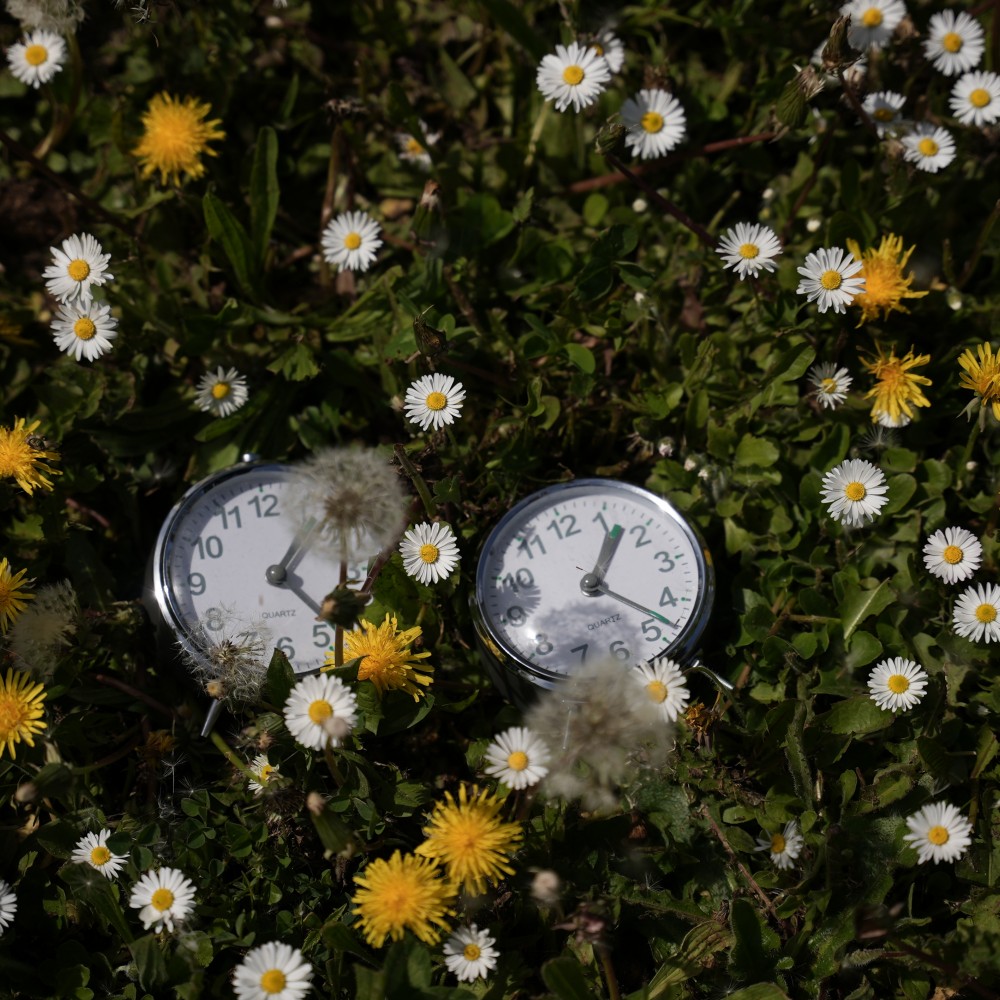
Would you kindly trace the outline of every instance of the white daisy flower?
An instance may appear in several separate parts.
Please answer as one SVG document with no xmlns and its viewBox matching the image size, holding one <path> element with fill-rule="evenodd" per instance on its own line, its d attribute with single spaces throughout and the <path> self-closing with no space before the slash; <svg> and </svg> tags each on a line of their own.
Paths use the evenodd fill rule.
<svg viewBox="0 0 1000 1000">
<path fill-rule="evenodd" d="M 837 366 L 831 362 L 823 362 L 815 365 L 810 369 L 809 380 L 814 387 L 814 394 L 823 407 L 834 409 L 847 398 L 848 391 L 853 380 L 846 368 Z"/>
<path fill-rule="evenodd" d="M 590 48 L 605 59 L 611 74 L 617 74 L 621 70 L 625 57 L 625 47 L 621 40 L 610 30 L 603 30 L 594 41 L 590 43 Z"/>
<path fill-rule="evenodd" d="M 312 967 L 304 958 L 299 950 L 281 942 L 268 942 L 248 951 L 241 964 L 234 970 L 232 982 L 237 1000 L 301 1000 L 310 992 Z"/>
<path fill-rule="evenodd" d="M 111 834 L 111 830 L 103 829 L 96 833 L 92 832 L 85 835 L 78 841 L 70 860 L 75 863 L 87 864 L 110 879 L 117 875 L 120 869 L 124 867 L 128 860 L 126 856 L 114 855 L 107 846 L 107 840 Z"/>
<path fill-rule="evenodd" d="M 607 60 L 593 48 L 574 42 L 568 46 L 556 45 L 556 54 L 545 55 L 537 70 L 536 85 L 546 100 L 554 100 L 556 110 L 562 112 L 571 104 L 577 112 L 593 103 L 605 89 L 611 73 Z"/>
<path fill-rule="evenodd" d="M 472 981 L 479 978 L 483 978 L 496 967 L 499 952 L 494 948 L 495 940 L 486 930 L 479 931 L 476 924 L 456 929 L 443 945 L 446 966 L 450 972 L 454 973 L 459 981 Z"/>
<path fill-rule="evenodd" d="M 328 223 L 322 235 L 321 242 L 325 259 L 328 263 L 337 265 L 340 272 L 346 269 L 367 271 L 376 258 L 376 251 L 382 245 L 381 226 L 364 211 L 350 211 L 337 216 Z"/>
<path fill-rule="evenodd" d="M 91 286 L 100 286 L 114 278 L 106 269 L 112 255 L 103 253 L 101 244 L 90 234 L 85 233 L 80 236 L 74 234 L 63 241 L 61 249 L 52 247 L 53 262 L 43 273 L 48 291 L 58 300 L 65 303 L 77 299 L 85 306 L 92 300 Z"/>
<path fill-rule="evenodd" d="M 484 771 L 512 789 L 519 790 L 535 785 L 548 773 L 549 750 L 543 741 L 530 730 L 524 727 L 511 727 L 495 737 L 486 750 Z"/>
<path fill-rule="evenodd" d="M 991 124 L 1000 119 L 1000 77 L 995 73 L 987 71 L 972 71 L 961 76 L 954 85 L 949 103 L 953 113 L 960 122 L 976 126 Z"/>
<path fill-rule="evenodd" d="M 881 470 L 868 461 L 859 459 L 848 459 L 827 472 L 822 482 L 821 500 L 828 505 L 828 512 L 833 519 L 850 526 L 860 526 L 866 517 L 872 521 L 888 500 L 885 477 Z"/>
<path fill-rule="evenodd" d="M 905 103 L 905 96 L 892 91 L 879 91 L 868 94 L 861 105 L 872 121 L 879 137 L 894 133 L 904 126 L 904 120 L 902 114 L 902 109 Z"/>
<path fill-rule="evenodd" d="M 955 143 L 950 133 L 944 128 L 927 123 L 919 123 L 906 135 L 901 138 L 904 151 L 904 158 L 909 162 L 915 163 L 918 169 L 934 173 L 950 164 L 955 156 Z"/>
<path fill-rule="evenodd" d="M 804 277 L 796 289 L 797 294 L 806 294 L 808 302 L 816 301 L 821 314 L 832 306 L 835 312 L 844 313 L 856 295 L 864 291 L 865 281 L 863 277 L 854 277 L 863 267 L 862 261 L 858 260 L 849 251 L 839 248 L 823 248 L 806 256 L 803 266 L 798 267 L 797 272 Z"/>
<path fill-rule="evenodd" d="M 843 5 L 840 11 L 842 15 L 850 15 L 851 21 L 848 31 L 848 43 L 857 50 L 862 51 L 870 47 L 881 49 L 887 44 L 898 25 L 906 14 L 906 8 L 902 0 L 853 0 Z"/>
<path fill-rule="evenodd" d="M 241 375 L 235 368 L 225 369 L 220 365 L 215 372 L 206 373 L 199 381 L 194 402 L 199 409 L 218 417 L 225 417 L 235 412 L 246 403 L 249 395 L 245 376 Z"/>
<path fill-rule="evenodd" d="M 193 907 L 195 893 L 194 884 L 180 870 L 167 867 L 145 873 L 134 887 L 129 900 L 130 907 L 137 909 L 144 928 L 158 933 L 165 928 L 169 932 L 173 931 L 175 922 L 182 923 Z"/>
<path fill-rule="evenodd" d="M 406 531 L 399 547 L 406 573 L 423 584 L 431 584 L 449 577 L 459 561 L 460 557 L 454 532 L 446 522 L 420 524 Z"/>
<path fill-rule="evenodd" d="M 279 766 L 269 764 L 267 753 L 256 755 L 250 765 L 250 770 L 256 775 L 248 781 L 249 789 L 256 795 L 262 794 L 265 788 L 279 772 Z"/>
<path fill-rule="evenodd" d="M 9 883 L 0 878 L 0 936 L 13 920 L 17 909 L 17 897 Z"/>
<path fill-rule="evenodd" d="M 66 58 L 67 52 L 65 41 L 61 36 L 48 31 L 37 30 L 26 35 L 23 41 L 10 46 L 7 53 L 8 63 L 12 73 L 18 80 L 37 89 L 43 84 L 48 82 L 61 70 Z"/>
<path fill-rule="evenodd" d="M 891 711 L 907 711 L 922 700 L 929 677 L 922 667 L 914 661 L 895 656 L 876 665 L 869 676 L 868 685 L 871 699 L 883 709 Z"/>
<path fill-rule="evenodd" d="M 672 723 L 686 710 L 690 697 L 685 678 L 681 672 L 678 664 L 667 656 L 661 656 L 647 664 L 637 664 L 631 674 L 643 687 L 649 700 L 658 705 L 663 719 Z"/>
<path fill-rule="evenodd" d="M 678 145 L 686 136 L 686 115 L 678 100 L 672 95 L 661 89 L 642 89 L 632 98 L 627 99 L 621 107 L 620 116 L 627 129 L 625 140 L 626 145 L 633 153 L 641 158 L 654 158 L 665 154 Z"/>
<path fill-rule="evenodd" d="M 971 577 L 981 564 L 983 550 L 980 541 L 969 531 L 960 527 L 949 527 L 937 531 L 928 538 L 923 548 L 925 565 L 928 571 L 950 584 L 966 580 Z"/>
<path fill-rule="evenodd" d="M 741 280 L 748 276 L 756 277 L 762 268 L 770 272 L 775 270 L 775 258 L 782 253 L 782 245 L 773 230 L 761 224 L 737 223 L 735 227 L 727 230 L 720 238 L 716 251 L 722 258 L 726 269 L 732 267 Z"/>
<path fill-rule="evenodd" d="M 910 831 L 903 840 L 918 851 L 918 865 L 932 859 L 935 863 L 956 860 L 963 855 L 971 843 L 972 824 L 962 815 L 956 807 L 948 803 L 930 803 L 905 820 Z"/>
<path fill-rule="evenodd" d="M 356 722 L 358 709 L 356 696 L 340 678 L 328 673 L 305 677 L 293 687 L 283 708 L 283 714 L 286 727 L 296 741 L 307 748 L 321 750 L 328 742 L 336 747 L 351 731 Z"/>
<path fill-rule="evenodd" d="M 430 132 L 425 122 L 421 119 L 419 123 L 422 131 L 422 139 L 405 132 L 397 132 L 394 137 L 399 151 L 400 159 L 426 170 L 433 164 L 427 148 L 437 144 L 441 136 L 441 132 Z"/>
<path fill-rule="evenodd" d="M 790 869 L 801 852 L 804 842 L 795 820 L 790 820 L 785 826 L 782 832 L 757 838 L 757 845 L 755 851 L 768 851 L 772 862 L 780 869 Z"/>
<path fill-rule="evenodd" d="M 118 321 L 111 314 L 110 306 L 92 300 L 82 301 L 78 303 L 68 303 L 59 306 L 51 326 L 55 344 L 59 349 L 78 360 L 93 361 L 111 350 L 113 341 L 117 336 Z"/>
<path fill-rule="evenodd" d="M 928 25 L 928 36 L 924 43 L 925 58 L 933 61 L 935 68 L 946 75 L 952 76 L 969 71 L 978 65 L 984 52 L 984 33 L 980 24 L 966 13 L 947 10 L 933 14 Z"/>
<path fill-rule="evenodd" d="M 417 424 L 424 430 L 437 430 L 454 422 L 459 416 L 466 395 L 462 384 L 450 376 L 435 373 L 423 376 L 409 386 L 404 397 L 404 411 L 408 419 Z"/>
<path fill-rule="evenodd" d="M 956 633 L 975 642 L 984 641 L 988 643 L 992 641 L 1000 642 L 1000 586 L 993 584 L 969 586 L 959 597 L 953 611 L 953 627 Z"/>
</svg>

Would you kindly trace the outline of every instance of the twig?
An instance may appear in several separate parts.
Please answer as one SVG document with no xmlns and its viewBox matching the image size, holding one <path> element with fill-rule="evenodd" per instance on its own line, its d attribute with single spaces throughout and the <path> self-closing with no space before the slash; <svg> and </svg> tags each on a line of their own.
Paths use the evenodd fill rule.
<svg viewBox="0 0 1000 1000">
<path fill-rule="evenodd" d="M 151 696 L 116 678 L 102 674 L 94 674 L 94 680 L 103 685 L 115 688 L 143 702 L 160 713 L 172 719 L 176 717 L 176 712 Z"/>
<path fill-rule="evenodd" d="M 856 114 L 865 126 L 878 138 L 879 136 L 877 127 L 868 113 L 858 99 L 853 87 L 848 81 L 842 68 L 838 68 L 837 73 L 845 95 L 849 103 Z"/>
</svg>

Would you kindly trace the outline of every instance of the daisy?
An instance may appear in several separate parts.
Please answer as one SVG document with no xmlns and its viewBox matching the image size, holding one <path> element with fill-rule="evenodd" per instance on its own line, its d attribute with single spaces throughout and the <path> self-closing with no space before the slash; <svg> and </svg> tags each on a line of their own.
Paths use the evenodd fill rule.
<svg viewBox="0 0 1000 1000">
<path fill-rule="evenodd" d="M 861 51 L 870 47 L 881 49 L 887 44 L 896 28 L 906 14 L 906 8 L 902 0 L 852 0 L 841 7 L 841 15 L 850 15 L 851 21 L 848 31 L 848 42 L 855 49 Z"/>
<path fill-rule="evenodd" d="M 649 700 L 658 706 L 662 719 L 673 723 L 686 709 L 691 696 L 678 664 L 668 657 L 662 656 L 649 663 L 635 666 L 632 675 L 643 687 Z"/>
<path fill-rule="evenodd" d="M 978 403 L 981 409 L 981 420 L 985 420 L 985 413 L 988 407 L 995 419 L 1000 420 L 1000 353 L 994 356 L 991 344 L 985 342 L 978 345 L 975 354 L 971 348 L 967 348 L 957 361 L 963 370 L 960 380 L 961 387 L 970 389 L 978 396 L 968 405 L 970 409 Z"/>
<path fill-rule="evenodd" d="M 535 785 L 548 773 L 549 750 L 541 739 L 525 727 L 512 727 L 497 735 L 486 750 L 484 771 L 512 789 L 519 790 Z"/>
<path fill-rule="evenodd" d="M 256 795 L 260 795 L 279 772 L 279 767 L 270 764 L 266 753 L 256 756 L 249 766 L 255 777 L 248 781 L 249 788 Z"/>
<path fill-rule="evenodd" d="M 16 757 L 16 744 L 22 741 L 29 747 L 34 747 L 34 739 L 48 724 L 41 720 L 44 713 L 42 704 L 47 694 L 42 684 L 35 682 L 25 673 L 8 669 L 5 679 L 0 679 L 0 758 L 6 748 L 12 759 Z"/>
<path fill-rule="evenodd" d="M 981 563 L 983 549 L 979 540 L 969 531 L 960 527 L 949 527 L 938 531 L 928 537 L 923 549 L 925 565 L 929 572 L 950 584 L 966 580 L 978 569 Z"/>
<path fill-rule="evenodd" d="M 433 666 L 418 662 L 432 655 L 428 651 L 414 652 L 410 646 L 422 637 L 422 629 L 418 626 L 402 631 L 398 628 L 397 618 L 386 613 L 385 620 L 378 626 L 364 618 L 359 621 L 360 628 L 344 635 L 345 656 L 350 659 L 361 658 L 358 674 L 358 680 L 370 680 L 375 686 L 380 697 L 390 690 L 400 689 L 413 697 L 414 701 L 419 700 L 433 680 Z M 331 650 L 323 667 L 331 668 L 336 665 Z"/>
<path fill-rule="evenodd" d="M 835 312 L 844 314 L 846 306 L 851 304 L 856 294 L 864 291 L 864 278 L 855 276 L 863 267 L 862 261 L 857 259 L 849 251 L 839 248 L 823 248 L 806 256 L 803 266 L 797 267 L 797 272 L 804 277 L 796 289 L 797 294 L 806 294 L 808 302 L 817 301 L 820 314 L 832 306 Z"/>
<path fill-rule="evenodd" d="M 605 89 L 611 73 L 607 60 L 593 48 L 574 42 L 568 46 L 556 45 L 556 53 L 544 56 L 537 70 L 536 85 L 546 100 L 554 100 L 556 110 L 562 112 L 571 104 L 577 112 L 593 103 Z"/>
<path fill-rule="evenodd" d="M 399 151 L 400 159 L 426 170 L 433 164 L 427 148 L 437 144 L 441 136 L 440 132 L 429 132 L 425 122 L 420 119 L 421 137 L 416 137 L 406 132 L 396 133 L 394 137 Z"/>
<path fill-rule="evenodd" d="M 13 428 L 0 427 L 0 478 L 14 479 L 20 488 L 31 496 L 36 488 L 52 490 L 54 486 L 48 475 L 61 475 L 60 471 L 49 466 L 48 461 L 59 460 L 59 453 L 53 450 L 45 438 L 35 433 L 40 424 L 38 419 L 27 425 L 24 418 L 15 418 Z"/>
<path fill-rule="evenodd" d="M 621 70 L 625 57 L 625 48 L 621 40 L 611 30 L 603 30 L 590 45 L 590 48 L 605 59 L 611 74 L 617 74 Z"/>
<path fill-rule="evenodd" d="M 755 851 L 769 851 L 772 862 L 780 869 L 790 869 L 801 852 L 804 842 L 798 831 L 797 822 L 791 819 L 785 826 L 782 832 L 757 838 L 757 845 Z"/>
<path fill-rule="evenodd" d="M 956 860 L 963 855 L 971 843 L 972 824 L 953 805 L 946 803 L 930 803 L 905 820 L 910 831 L 903 840 L 918 851 L 918 865 L 930 860 L 935 862 Z"/>
<path fill-rule="evenodd" d="M 145 873 L 134 887 L 129 900 L 130 907 L 137 909 L 144 928 L 158 933 L 165 928 L 169 932 L 173 932 L 175 921 L 179 923 L 184 921 L 193 907 L 195 891 L 193 883 L 180 870 L 167 867 Z"/>
<path fill-rule="evenodd" d="M 9 883 L 0 878 L 0 936 L 13 920 L 17 909 L 17 897 Z"/>
<path fill-rule="evenodd" d="M 652 158 L 664 155 L 680 143 L 686 135 L 686 117 L 683 109 L 675 97 L 662 89 L 644 89 L 623 103 L 620 114 L 627 129 L 625 140 L 626 145 L 633 153 L 641 158 Z"/>
<path fill-rule="evenodd" d="M 424 584 L 431 584 L 449 577 L 457 565 L 460 557 L 454 532 L 447 523 L 439 522 L 434 524 L 423 523 L 409 529 L 405 534 L 399 547 L 406 573 Z"/>
<path fill-rule="evenodd" d="M 308 676 L 299 681 L 291 690 L 283 708 L 284 721 L 289 732 L 297 742 L 308 748 L 321 750 L 328 744 L 338 746 L 341 740 L 349 734 L 357 720 L 357 700 L 355 695 L 340 678 L 328 673 L 323 673 L 316 676 Z"/>
<path fill-rule="evenodd" d="M 950 164 L 955 156 L 955 143 L 950 133 L 944 128 L 927 123 L 916 124 L 912 131 L 901 139 L 904 151 L 904 158 L 909 162 L 915 163 L 918 169 L 934 173 Z"/>
<path fill-rule="evenodd" d="M 847 398 L 847 393 L 853 380 L 845 367 L 837 367 L 833 362 L 825 362 L 814 365 L 810 371 L 809 380 L 814 387 L 814 394 L 823 407 L 834 409 Z"/>
<path fill-rule="evenodd" d="M 874 399 L 872 406 L 872 419 L 877 420 L 884 416 L 889 422 L 883 421 L 884 426 L 902 426 L 902 418 L 913 419 L 913 407 L 927 407 L 931 404 L 924 395 L 921 386 L 933 384 L 929 378 L 915 374 L 910 370 L 925 365 L 930 361 L 930 354 L 915 355 L 911 349 L 901 358 L 896 357 L 893 347 L 887 356 L 879 344 L 877 356 L 861 361 L 867 371 L 876 376 L 876 385 L 865 395 L 865 399 Z"/>
<path fill-rule="evenodd" d="M 112 349 L 112 341 L 117 337 L 118 320 L 111 316 L 111 306 L 93 301 L 85 303 L 81 300 L 79 304 L 68 304 L 60 306 L 51 326 L 57 348 L 78 360 L 94 361 Z"/>
<path fill-rule="evenodd" d="M 782 252 L 782 247 L 779 239 L 771 228 L 759 224 L 737 223 L 735 227 L 727 230 L 720 238 L 716 251 L 722 258 L 726 269 L 732 267 L 741 280 L 748 276 L 756 277 L 762 267 L 772 273 L 775 268 L 775 260 Z"/>
<path fill-rule="evenodd" d="M 442 947 L 446 966 L 450 972 L 454 973 L 459 982 L 483 978 L 496 967 L 499 952 L 493 947 L 495 940 L 486 930 L 479 931 L 476 924 L 456 929 Z"/>
<path fill-rule="evenodd" d="M 1000 640 L 1000 586 L 993 584 L 968 587 L 959 597 L 953 610 L 953 626 L 956 633 L 977 642 L 981 640 L 987 643 Z"/>
<path fill-rule="evenodd" d="M 980 24 L 966 13 L 947 10 L 932 15 L 928 25 L 928 36 L 924 43 L 925 58 L 933 61 L 935 68 L 946 75 L 951 76 L 971 70 L 980 63 L 984 50 L 984 33 Z"/>
<path fill-rule="evenodd" d="M 871 521 L 888 500 L 884 474 L 873 464 L 861 459 L 848 459 L 827 472 L 822 482 L 821 500 L 828 505 L 828 512 L 833 519 L 850 526 L 860 526 L 866 517 Z"/>
<path fill-rule="evenodd" d="M 424 430 L 438 430 L 443 426 L 452 424 L 459 416 L 466 395 L 462 383 L 449 376 L 436 373 L 420 377 L 408 387 L 404 399 L 404 408 L 407 418 L 418 425 Z"/>
<path fill-rule="evenodd" d="M 901 657 L 895 657 L 883 661 L 876 665 L 869 676 L 868 683 L 871 698 L 880 708 L 894 712 L 899 711 L 906 711 L 922 700 L 929 677 L 922 667 L 915 662 Z"/>
<path fill-rule="evenodd" d="M 232 982 L 234 991 L 238 1000 L 301 1000 L 310 992 L 312 966 L 304 960 L 302 953 L 297 949 L 281 942 L 268 942 L 248 951 L 241 964 L 234 970 Z"/>
<path fill-rule="evenodd" d="M 12 73 L 18 80 L 37 89 L 43 84 L 48 82 L 61 70 L 67 54 L 65 42 L 61 36 L 48 31 L 37 30 L 27 35 L 23 41 L 10 46 L 7 55 L 9 66 Z"/>
<path fill-rule="evenodd" d="M 107 846 L 107 839 L 112 834 L 110 830 L 104 829 L 96 833 L 92 832 L 85 835 L 78 841 L 72 854 L 70 860 L 75 863 L 87 864 L 111 880 L 127 862 L 127 857 L 113 854 Z"/>
<path fill-rule="evenodd" d="M 337 264 L 339 273 L 348 269 L 362 272 L 367 271 L 376 258 L 376 252 L 383 243 L 381 226 L 364 211 L 350 211 L 337 216 L 327 224 L 321 239 L 324 258 L 328 264 Z"/>
<path fill-rule="evenodd" d="M 249 395 L 245 376 L 241 375 L 235 368 L 225 369 L 220 365 L 214 373 L 210 372 L 203 375 L 198 384 L 194 402 L 199 409 L 218 417 L 224 417 L 233 413 L 245 404 Z"/>
<path fill-rule="evenodd" d="M 90 234 L 85 233 L 79 236 L 73 235 L 64 240 L 60 250 L 52 246 L 53 263 L 44 270 L 43 277 L 47 279 L 45 288 L 60 302 L 66 303 L 78 298 L 82 305 L 87 306 L 92 298 L 91 285 L 102 285 L 114 278 L 106 269 L 112 255 L 103 253 L 101 244 Z"/>
<path fill-rule="evenodd" d="M 964 124 L 979 126 L 995 123 L 1000 117 L 1000 77 L 996 73 L 985 71 L 972 71 L 961 76 L 955 84 L 949 102 L 951 108 L 956 118 Z"/>
<path fill-rule="evenodd" d="M 921 298 L 927 295 L 928 291 L 913 291 L 910 287 L 914 279 L 912 271 L 904 277 L 903 270 L 914 251 L 915 245 L 904 251 L 903 238 L 892 233 L 882 236 L 878 248 L 870 247 L 862 251 L 856 240 L 846 239 L 847 247 L 856 258 L 862 261 L 861 275 L 865 282 L 865 289 L 855 297 L 853 305 L 863 310 L 857 326 L 881 316 L 887 319 L 892 311 L 910 312 L 900 304 L 903 299 Z"/>
<path fill-rule="evenodd" d="M 905 96 L 891 91 L 879 91 L 867 94 L 863 102 L 862 107 L 872 121 L 879 137 L 885 136 L 887 132 L 891 133 L 899 129 L 903 122 L 901 110 L 905 103 Z"/>
<path fill-rule="evenodd" d="M 141 175 L 147 179 L 159 171 L 161 184 L 172 183 L 179 186 L 182 173 L 189 179 L 197 179 L 206 172 L 201 159 L 203 155 L 216 156 L 217 152 L 209 147 L 207 143 L 225 138 L 225 133 L 216 127 L 222 123 L 219 119 L 205 120 L 211 112 L 210 106 L 190 96 L 182 100 L 165 92 L 154 95 L 142 117 L 144 134 L 132 153 L 142 162 Z"/>
</svg>

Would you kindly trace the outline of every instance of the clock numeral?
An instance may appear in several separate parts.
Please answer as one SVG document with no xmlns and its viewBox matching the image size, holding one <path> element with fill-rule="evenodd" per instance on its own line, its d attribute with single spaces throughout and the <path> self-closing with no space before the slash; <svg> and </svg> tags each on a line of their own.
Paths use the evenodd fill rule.
<svg viewBox="0 0 1000 1000">
<path fill-rule="evenodd" d="M 534 581 L 533 574 L 525 568 L 520 568 L 512 576 L 509 572 L 501 581 L 501 585 L 507 587 L 516 592 L 521 588 L 527 589 L 534 586 Z"/>
<path fill-rule="evenodd" d="M 659 604 L 660 607 L 666 606 L 675 607 L 678 603 L 677 599 L 673 596 L 669 586 L 665 586 L 662 592 Z"/>
<path fill-rule="evenodd" d="M 240 510 L 235 506 L 228 511 L 223 509 L 219 512 L 221 517 L 223 530 L 228 530 L 229 526 L 229 518 L 232 518 L 237 529 L 241 528 Z"/>
<path fill-rule="evenodd" d="M 224 626 L 224 618 L 222 610 L 217 607 L 210 607 L 201 622 L 204 628 L 213 631 L 220 631 Z"/>
<path fill-rule="evenodd" d="M 293 660 L 295 656 L 295 651 L 290 637 L 280 637 L 276 643 L 276 648 L 282 651 L 289 660 Z"/>
<path fill-rule="evenodd" d="M 599 522 L 604 530 L 605 534 L 609 533 L 610 530 L 602 514 L 599 511 L 592 520 L 592 524 L 593 523 Z"/>
<path fill-rule="evenodd" d="M 192 596 L 200 596 L 205 593 L 206 585 L 204 576 L 199 573 L 195 572 L 188 575 L 187 582 L 189 590 Z"/>
<path fill-rule="evenodd" d="M 520 607 L 515 605 L 508 608 L 506 613 L 507 619 L 513 626 L 519 626 L 523 624 L 527 618 L 525 611 Z"/>
<path fill-rule="evenodd" d="M 321 648 L 329 648 L 332 643 L 331 636 L 325 625 L 321 623 L 313 626 L 313 634 L 314 646 Z"/>
<path fill-rule="evenodd" d="M 203 559 L 207 558 L 216 559 L 221 557 L 223 553 L 223 544 L 221 540 L 218 536 L 212 535 L 205 538 L 198 537 L 195 541 L 195 545 L 199 558 Z"/>
<path fill-rule="evenodd" d="M 659 572 L 671 572 L 675 567 L 675 562 L 666 551 L 660 551 L 653 555 L 653 560 L 659 560 L 665 563 L 663 567 L 659 568 Z"/>
<path fill-rule="evenodd" d="M 546 552 L 544 545 L 541 539 L 537 534 L 533 534 L 530 538 L 523 538 L 518 546 L 518 551 L 524 552 L 530 559 L 534 559 L 534 554 L 531 550 L 530 546 L 536 546 L 543 556 Z"/>
<path fill-rule="evenodd" d="M 652 541 L 645 538 L 646 530 L 644 526 L 640 525 L 636 525 L 629 529 L 629 533 L 632 534 L 638 532 L 639 536 L 636 540 L 635 547 L 637 548 L 652 544 Z"/>
<path fill-rule="evenodd" d="M 546 526 L 546 530 L 554 531 L 560 540 L 573 535 L 582 533 L 582 530 L 576 527 L 576 517 L 570 514 L 566 514 L 554 519 Z M 563 526 L 561 530 L 560 524 Z"/>
<path fill-rule="evenodd" d="M 641 623 L 641 628 L 647 642 L 655 642 L 661 639 L 662 635 L 661 629 L 655 624 L 656 619 L 652 618 L 648 618 Z"/>
<path fill-rule="evenodd" d="M 581 645 L 570 649 L 570 653 L 580 653 L 580 662 L 581 664 L 585 663 L 589 644 L 585 643 Z"/>
<path fill-rule="evenodd" d="M 615 640 L 610 643 L 609 652 L 618 659 L 623 662 L 629 660 L 632 654 L 625 644 L 624 640 Z"/>
<path fill-rule="evenodd" d="M 544 634 L 536 634 L 535 636 L 536 646 L 534 655 L 542 656 L 552 652 L 554 648 L 553 644 L 547 640 L 547 636 Z"/>
<path fill-rule="evenodd" d="M 253 496 L 247 502 L 254 507 L 257 518 L 266 517 L 275 517 L 280 516 L 275 508 L 278 506 L 278 496 L 271 494 L 266 494 L 261 497 Z"/>
</svg>

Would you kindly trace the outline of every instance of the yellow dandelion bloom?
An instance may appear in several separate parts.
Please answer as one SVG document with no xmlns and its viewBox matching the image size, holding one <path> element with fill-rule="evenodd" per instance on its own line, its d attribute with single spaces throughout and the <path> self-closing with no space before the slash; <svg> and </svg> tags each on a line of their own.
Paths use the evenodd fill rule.
<svg viewBox="0 0 1000 1000">
<path fill-rule="evenodd" d="M 60 475 L 59 471 L 50 467 L 47 461 L 60 459 L 58 453 L 48 449 L 46 440 L 34 434 L 40 422 L 36 420 L 27 426 L 24 418 L 17 418 L 12 429 L 0 428 L 0 477 L 13 478 L 24 491 L 31 495 L 37 486 L 51 490 L 53 485 L 46 475 Z"/>
<path fill-rule="evenodd" d="M 11 572 L 7 558 L 3 558 L 0 562 L 0 631 L 5 634 L 10 626 L 26 607 L 26 602 L 33 599 L 35 595 L 25 591 L 22 586 L 28 582 L 24 580 L 26 570 L 22 569 L 15 574 Z"/>
<path fill-rule="evenodd" d="M 384 622 L 377 626 L 363 618 L 359 623 L 361 628 L 346 634 L 344 638 L 345 656 L 350 659 L 362 657 L 358 674 L 358 680 L 370 679 L 382 697 L 387 690 L 400 689 L 411 695 L 416 702 L 423 694 L 423 688 L 432 683 L 433 666 L 417 662 L 430 656 L 429 652 L 413 652 L 409 647 L 423 632 L 419 626 L 399 632 L 396 617 L 387 613 Z M 329 653 L 324 668 L 334 667 L 333 654 Z"/>
<path fill-rule="evenodd" d="M 901 358 L 896 357 L 893 347 L 886 356 L 880 345 L 878 355 L 862 362 L 864 366 L 877 380 L 876 385 L 865 395 L 865 399 L 874 399 L 871 414 L 873 422 L 882 417 L 887 418 L 891 425 L 899 425 L 903 417 L 913 418 L 912 406 L 927 407 L 930 403 L 919 386 L 933 384 L 929 378 L 911 373 L 911 369 L 927 364 L 931 360 L 928 354 L 914 355 L 912 348 Z"/>
<path fill-rule="evenodd" d="M 961 386 L 973 390 L 977 395 L 982 408 L 992 407 L 993 416 L 1000 421 L 1000 355 L 993 355 L 991 344 L 983 343 L 976 350 L 978 358 L 971 348 L 966 350 L 958 359 L 960 367 L 964 370 L 961 376 Z"/>
<path fill-rule="evenodd" d="M 218 154 L 208 147 L 208 142 L 225 138 L 225 133 L 217 128 L 221 120 L 204 121 L 211 110 L 210 106 L 190 96 L 182 100 L 164 92 L 154 95 L 142 119 L 145 131 L 140 142 L 133 152 L 142 162 L 142 175 L 148 178 L 158 170 L 162 184 L 171 182 L 179 186 L 182 173 L 195 180 L 206 171 L 200 159 L 203 154 L 213 156 Z"/>
<path fill-rule="evenodd" d="M 904 277 L 903 270 L 914 250 L 914 245 L 903 253 L 903 238 L 894 234 L 883 236 L 878 249 L 870 248 L 862 252 L 858 243 L 850 238 L 846 241 L 848 248 L 856 258 L 862 261 L 861 275 L 865 280 L 865 289 L 854 297 L 853 304 L 862 308 L 862 313 L 858 326 L 877 318 L 881 312 L 884 319 L 894 310 L 908 314 L 908 309 L 901 305 L 901 299 L 919 298 L 927 295 L 928 291 L 911 291 L 910 286 L 914 278 L 912 272 Z"/>
<path fill-rule="evenodd" d="M 424 943 L 434 945 L 439 942 L 442 930 L 450 930 L 447 917 L 454 914 L 450 908 L 455 896 L 455 888 L 441 877 L 441 870 L 431 861 L 408 854 L 403 856 L 398 849 L 389 860 L 378 859 L 370 863 L 361 875 L 354 877 L 355 885 L 359 887 L 352 900 L 358 919 L 358 925 L 371 947 L 381 947 L 389 936 L 395 941 L 401 940 L 407 927 Z"/>
<path fill-rule="evenodd" d="M 9 669 L 5 679 L 0 681 L 0 757 L 6 745 L 13 759 L 16 755 L 15 744 L 23 740 L 29 746 L 34 746 L 34 736 L 47 726 L 41 719 L 43 712 L 42 703 L 46 696 L 43 685 L 32 680 L 28 674 Z"/>
<path fill-rule="evenodd" d="M 450 879 L 476 894 L 484 893 L 488 881 L 495 885 L 503 874 L 512 875 L 514 871 L 507 862 L 522 838 L 521 825 L 502 821 L 498 816 L 504 800 L 483 789 L 473 788 L 472 797 L 467 794 L 466 785 L 461 785 L 457 804 L 450 793 L 446 793 L 446 802 L 437 804 L 423 832 L 427 838 L 417 849 L 416 853 L 442 861 Z"/>
</svg>

